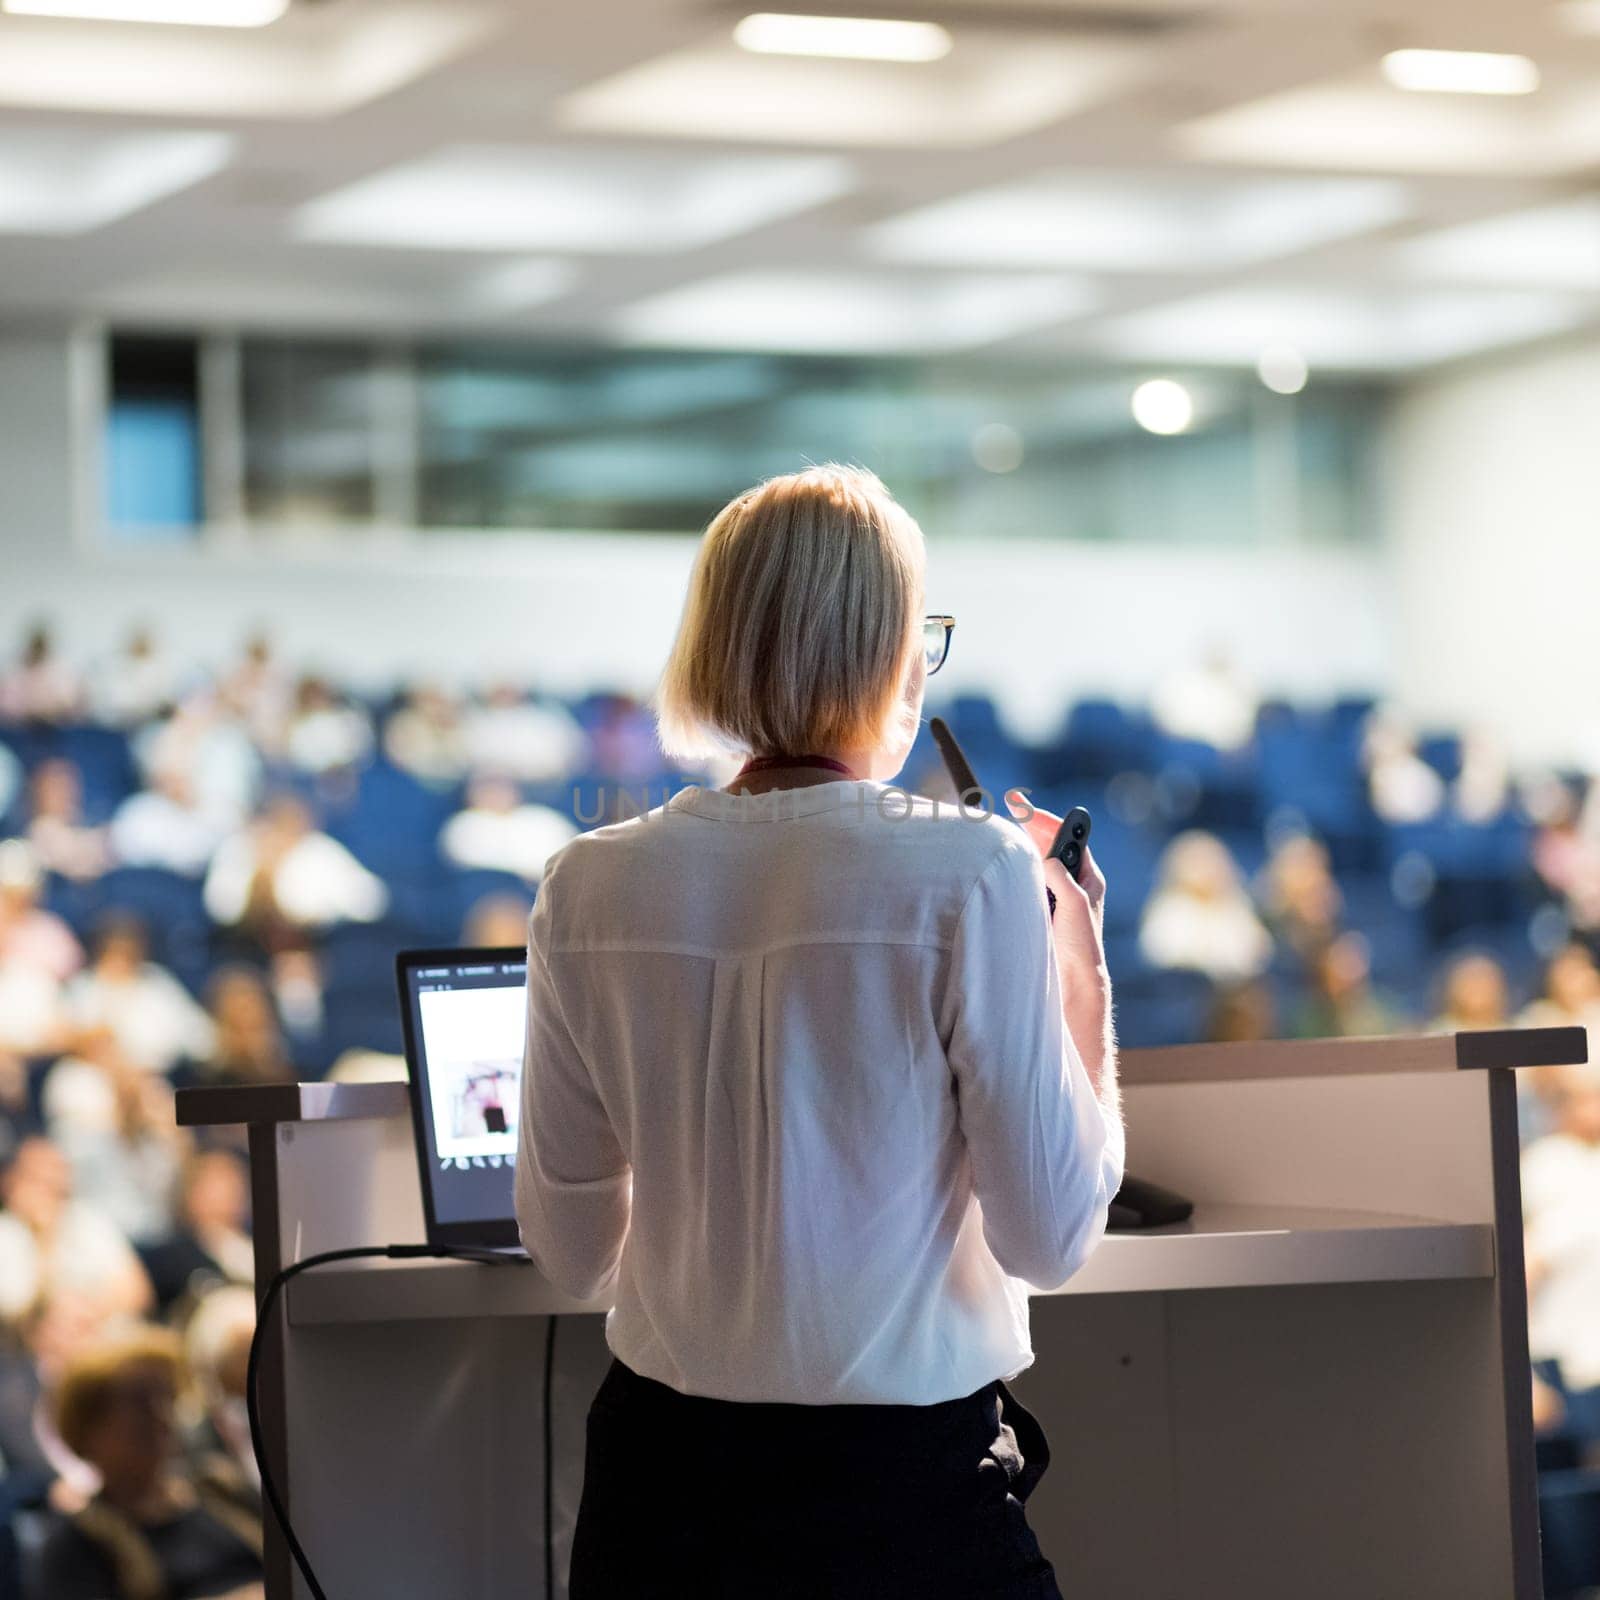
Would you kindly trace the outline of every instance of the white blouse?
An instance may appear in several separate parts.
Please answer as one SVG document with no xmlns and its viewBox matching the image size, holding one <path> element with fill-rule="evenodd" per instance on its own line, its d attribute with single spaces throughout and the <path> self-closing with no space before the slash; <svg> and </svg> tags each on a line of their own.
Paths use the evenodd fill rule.
<svg viewBox="0 0 1600 1600">
<path fill-rule="evenodd" d="M 1123 1170 L 1122 1126 L 1103 1115 L 1065 1023 L 1040 858 L 1020 827 L 1002 818 L 973 819 L 875 782 L 839 781 L 753 797 L 689 787 L 651 813 L 580 836 L 552 858 L 531 918 L 526 1049 L 515 1202 L 524 1246 L 551 1282 L 579 1298 L 611 1294 L 607 1344 L 629 1368 L 684 1392 L 733 1400 L 928 1404 L 962 1396 L 1032 1364 L 1027 1289 L 1059 1287 L 1096 1247 Z"/>
</svg>

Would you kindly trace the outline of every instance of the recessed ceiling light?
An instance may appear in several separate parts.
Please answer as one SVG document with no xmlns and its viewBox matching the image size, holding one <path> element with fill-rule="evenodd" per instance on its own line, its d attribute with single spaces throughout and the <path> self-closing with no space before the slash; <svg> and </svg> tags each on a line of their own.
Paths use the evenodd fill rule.
<svg viewBox="0 0 1600 1600">
<path fill-rule="evenodd" d="M 950 52 L 953 40 L 945 28 L 929 22 L 762 12 L 748 15 L 734 27 L 734 41 L 745 50 L 760 53 L 922 63 L 940 59 Z"/>
<path fill-rule="evenodd" d="M 1540 86 L 1540 71 L 1533 60 L 1523 55 L 1470 51 L 1423 49 L 1401 49 L 1384 56 L 1381 64 L 1384 75 L 1393 86 L 1409 91 L 1495 95 L 1522 95 L 1534 93 Z"/>
<path fill-rule="evenodd" d="M 1162 378 L 1145 381 L 1135 389 L 1131 398 L 1131 411 L 1135 421 L 1150 433 L 1166 436 L 1181 434 L 1191 425 L 1194 415 L 1193 400 L 1188 390 L 1175 380 Z"/>
<path fill-rule="evenodd" d="M 962 348 L 986 344 L 1081 315 L 1096 302 L 1091 287 L 1065 274 L 1036 275 L 996 274 L 946 276 L 763 269 L 727 273 L 670 289 L 621 309 L 612 325 L 616 336 L 626 343 L 678 348 L 871 353 Z"/>
<path fill-rule="evenodd" d="M 294 225 L 299 237 L 332 243 L 438 250 L 621 252 L 661 253 L 703 246 L 834 198 L 850 187 L 854 172 L 844 161 L 825 156 L 639 153 L 502 145 L 457 145 L 386 169 L 312 201 L 297 212 Z"/>
<path fill-rule="evenodd" d="M 230 160 L 234 147 L 233 137 L 219 132 L 181 131 L 102 133 L 79 128 L 15 128 L 0 131 L 0 232 L 70 236 L 104 226 L 212 176 Z"/>
<path fill-rule="evenodd" d="M 1262 383 L 1274 392 L 1284 395 L 1294 395 L 1303 390 L 1308 380 L 1308 367 L 1305 357 L 1297 347 L 1285 342 L 1275 342 L 1263 348 L 1257 360 L 1257 373 Z"/>
<path fill-rule="evenodd" d="M 10 14 L 86 20 L 244 28 L 263 27 L 281 18 L 288 9 L 289 0 L 0 0 L 0 9 Z"/>
<path fill-rule="evenodd" d="M 963 194 L 891 218 L 868 229 L 863 240 L 870 252 L 884 259 L 973 265 L 1074 266 L 1093 271 L 1168 271 L 1176 258 L 1192 270 L 1220 269 L 1292 253 L 1393 223 L 1410 211 L 1411 193 L 1396 180 L 1340 177 L 1246 177 L 1192 173 L 1078 170 L 1036 175 Z"/>
</svg>

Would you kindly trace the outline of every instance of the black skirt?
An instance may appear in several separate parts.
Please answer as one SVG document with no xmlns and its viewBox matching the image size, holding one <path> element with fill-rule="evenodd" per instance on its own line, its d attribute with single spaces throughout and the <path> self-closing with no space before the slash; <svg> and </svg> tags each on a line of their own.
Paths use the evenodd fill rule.
<svg viewBox="0 0 1600 1600">
<path fill-rule="evenodd" d="M 684 1395 L 613 1360 L 588 1413 L 585 1476 L 571 1559 L 569 1600 L 641 1600 L 692 1596 L 712 1600 L 1027 1600 L 1062 1600 L 1053 1572 L 1027 1523 L 1023 1503 L 1049 1463 L 1048 1445 L 1038 1424 L 999 1379 L 960 1399 L 929 1405 L 747 1403 Z"/>
</svg>

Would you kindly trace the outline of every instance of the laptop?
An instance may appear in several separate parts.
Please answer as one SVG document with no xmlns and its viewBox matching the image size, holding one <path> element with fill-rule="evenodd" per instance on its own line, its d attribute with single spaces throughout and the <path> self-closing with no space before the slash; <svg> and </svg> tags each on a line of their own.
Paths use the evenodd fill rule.
<svg viewBox="0 0 1600 1600">
<path fill-rule="evenodd" d="M 525 1045 L 526 949 L 519 947 L 402 950 L 396 959 L 409 1085 L 428 1243 L 521 1251 L 513 1194 L 522 1065 Z"/>
</svg>

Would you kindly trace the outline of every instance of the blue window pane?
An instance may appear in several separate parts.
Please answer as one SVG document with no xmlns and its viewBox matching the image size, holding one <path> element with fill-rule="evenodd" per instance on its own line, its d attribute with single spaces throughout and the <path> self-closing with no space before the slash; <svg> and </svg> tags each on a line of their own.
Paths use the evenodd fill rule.
<svg viewBox="0 0 1600 1600">
<path fill-rule="evenodd" d="M 181 399 L 124 399 L 116 401 L 108 418 L 106 448 L 109 521 L 121 538 L 165 540 L 192 538 L 201 520 L 198 425 L 193 406 Z"/>
</svg>

